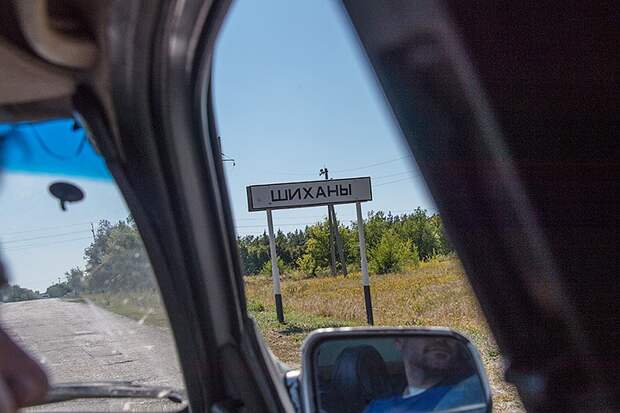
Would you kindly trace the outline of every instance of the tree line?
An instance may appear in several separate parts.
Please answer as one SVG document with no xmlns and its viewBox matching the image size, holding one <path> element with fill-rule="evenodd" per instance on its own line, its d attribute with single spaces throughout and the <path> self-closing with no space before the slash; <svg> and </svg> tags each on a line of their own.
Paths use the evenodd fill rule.
<svg viewBox="0 0 620 413">
<path fill-rule="evenodd" d="M 94 240 L 84 251 L 85 268 L 74 267 L 68 270 L 58 282 L 49 286 L 44 295 L 18 286 L 8 286 L 2 293 L 2 301 L 16 301 L 40 298 L 44 296 L 59 297 L 89 293 L 156 290 L 155 278 L 142 241 L 132 217 L 114 224 L 104 219 L 98 223 Z M 413 213 L 396 215 L 382 212 L 370 212 L 365 220 L 365 232 L 369 269 L 372 274 L 380 274 L 404 271 L 436 256 L 450 254 L 452 249 L 444 233 L 440 217 L 418 207 Z M 275 238 L 279 267 L 282 274 L 296 274 L 303 277 L 325 276 L 330 272 L 329 222 L 325 219 L 312 225 L 289 232 L 278 231 Z M 249 276 L 271 273 L 271 266 L 268 237 L 265 231 L 262 235 L 249 235 L 238 237 L 238 246 L 244 275 Z M 359 245 L 357 224 L 337 222 L 336 226 L 342 240 L 346 265 L 349 272 L 359 271 Z M 342 264 L 338 259 L 337 268 L 340 272 Z"/>
<path fill-rule="evenodd" d="M 86 293 L 156 290 L 155 279 L 142 241 L 134 222 L 131 217 L 126 220 L 113 224 L 106 220 L 99 221 L 94 240 L 84 251 L 85 269 L 76 266 L 66 271 L 59 281 L 50 285 L 44 293 L 28 294 L 22 293 L 16 295 L 14 291 L 22 291 L 21 287 L 9 286 L 3 289 L 1 297 L 4 302 L 49 297 L 77 296 Z"/>
<path fill-rule="evenodd" d="M 1 289 L 0 295 L 0 301 L 5 302 L 13 302 L 31 300 L 41 298 L 41 294 L 38 290 L 34 291 L 27 288 L 23 288 L 18 285 L 9 285 Z"/>
<path fill-rule="evenodd" d="M 424 209 L 418 208 L 409 214 L 394 215 L 382 212 L 370 212 L 364 221 L 367 251 L 370 273 L 380 274 L 403 271 L 435 256 L 450 254 L 453 250 L 445 235 L 440 217 L 436 214 L 430 214 Z M 283 274 L 295 272 L 303 276 L 311 277 L 329 274 L 331 261 L 329 226 L 327 219 L 303 229 L 285 233 L 280 230 L 275 234 L 275 239 L 279 269 Z M 245 275 L 271 274 L 271 267 L 268 235 L 264 233 L 260 235 L 249 235 L 238 238 L 238 246 Z M 358 230 L 356 221 L 348 225 L 338 222 L 337 227 L 341 238 L 348 271 L 358 271 L 360 263 Z M 342 263 L 337 260 L 337 269 L 341 271 Z"/>
</svg>

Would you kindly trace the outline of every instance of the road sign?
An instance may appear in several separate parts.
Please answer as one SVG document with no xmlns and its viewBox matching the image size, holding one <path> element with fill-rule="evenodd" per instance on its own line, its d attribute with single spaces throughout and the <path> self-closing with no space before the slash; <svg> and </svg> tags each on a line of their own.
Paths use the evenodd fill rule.
<svg viewBox="0 0 620 413">
<path fill-rule="evenodd" d="M 358 178 L 323 180 L 314 181 L 281 183 L 247 186 L 248 206 L 249 211 L 256 211 L 317 206 L 333 204 L 339 204 L 372 201 L 371 181 L 369 176 Z"/>
<path fill-rule="evenodd" d="M 361 202 L 372 201 L 371 177 L 358 177 L 360 178 L 339 179 L 254 185 L 247 187 L 248 207 L 249 211 L 266 211 L 267 215 L 273 286 L 277 316 L 279 323 L 284 323 L 284 315 L 280 284 L 280 274 L 277 264 L 277 255 L 273 225 L 272 210 L 277 209 L 294 208 L 351 203 L 356 203 L 356 209 L 360 250 L 362 282 L 366 309 L 367 321 L 370 325 L 374 324 L 364 232 L 364 225 L 361 208 Z"/>
</svg>

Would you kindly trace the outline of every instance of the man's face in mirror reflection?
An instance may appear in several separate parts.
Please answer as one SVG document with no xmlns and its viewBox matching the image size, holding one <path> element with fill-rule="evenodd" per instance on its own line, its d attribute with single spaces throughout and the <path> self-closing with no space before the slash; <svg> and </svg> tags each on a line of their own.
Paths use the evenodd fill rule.
<svg viewBox="0 0 620 413">
<path fill-rule="evenodd" d="M 323 367 L 331 366 L 331 376 L 320 389 L 321 409 L 329 413 L 399 413 L 440 411 L 459 408 L 474 404 L 483 404 L 475 408 L 476 413 L 486 412 L 484 391 L 465 342 L 446 335 L 407 335 L 370 340 L 366 338 L 336 342 L 331 350 L 326 344 Z M 331 365 L 326 361 L 339 354 Z"/>
<path fill-rule="evenodd" d="M 405 338 L 396 338 L 394 343 L 396 347 L 402 354 L 408 385 L 425 388 L 432 386 L 453 372 L 457 360 L 458 348 L 459 343 L 455 340 L 444 337 L 409 337 Z"/>
</svg>

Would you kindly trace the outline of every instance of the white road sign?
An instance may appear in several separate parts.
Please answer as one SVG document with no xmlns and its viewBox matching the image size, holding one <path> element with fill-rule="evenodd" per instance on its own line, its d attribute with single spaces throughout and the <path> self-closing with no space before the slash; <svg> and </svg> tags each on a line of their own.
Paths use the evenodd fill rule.
<svg viewBox="0 0 620 413">
<path fill-rule="evenodd" d="M 249 211 L 258 211 L 272 209 L 294 208 L 347 203 L 372 201 L 371 177 L 361 177 L 359 178 L 323 180 L 314 181 L 281 183 L 248 186 L 247 190 Z"/>
</svg>

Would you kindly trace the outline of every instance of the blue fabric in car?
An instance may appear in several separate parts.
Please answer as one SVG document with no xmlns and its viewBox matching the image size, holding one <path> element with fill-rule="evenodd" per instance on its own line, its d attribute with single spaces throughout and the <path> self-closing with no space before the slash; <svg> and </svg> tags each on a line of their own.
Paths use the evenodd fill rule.
<svg viewBox="0 0 620 413">
<path fill-rule="evenodd" d="M 476 404 L 485 403 L 483 390 L 480 383 L 480 379 L 475 374 L 457 383 L 441 383 L 431 388 L 416 396 L 406 398 L 401 395 L 376 400 L 369 404 L 364 413 L 406 413 L 442 411 Z M 481 408 L 480 410 L 472 411 L 472 413 L 483 413 L 487 408 Z"/>
<path fill-rule="evenodd" d="M 363 345 L 344 349 L 336 360 L 329 386 L 321 403 L 321 410 L 330 413 L 361 413 L 372 400 L 386 396 L 391 393 L 388 373 L 384 359 L 374 347 L 369 345 Z"/>
</svg>

